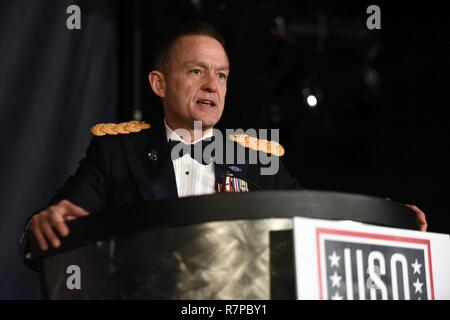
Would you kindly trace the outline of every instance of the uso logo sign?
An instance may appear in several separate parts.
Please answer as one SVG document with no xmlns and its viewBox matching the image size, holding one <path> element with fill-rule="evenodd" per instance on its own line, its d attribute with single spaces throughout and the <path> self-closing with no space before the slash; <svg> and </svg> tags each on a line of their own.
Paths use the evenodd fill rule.
<svg viewBox="0 0 450 320">
<path fill-rule="evenodd" d="M 434 299 L 434 293 L 430 241 L 425 239 L 374 234 L 362 232 L 348 231 L 326 228 L 317 228 L 316 233 L 319 291 L 320 299 L 347 300 L 417 300 Z"/>
</svg>

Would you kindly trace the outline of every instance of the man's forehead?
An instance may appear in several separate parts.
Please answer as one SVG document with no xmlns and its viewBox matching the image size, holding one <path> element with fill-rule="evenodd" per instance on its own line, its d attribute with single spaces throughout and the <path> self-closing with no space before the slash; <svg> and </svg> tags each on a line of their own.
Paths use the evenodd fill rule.
<svg viewBox="0 0 450 320">
<path fill-rule="evenodd" d="M 202 53 L 206 53 L 210 51 L 217 50 L 216 53 L 219 51 L 228 62 L 228 57 L 226 52 L 222 44 L 217 40 L 209 36 L 199 35 L 189 35 L 180 37 L 173 45 L 172 52 L 179 56 L 186 57 L 186 59 L 191 60 L 188 56 Z"/>
<path fill-rule="evenodd" d="M 206 61 L 203 61 L 199 59 L 197 60 L 189 60 L 184 62 L 183 65 L 184 66 L 188 67 L 191 66 L 198 66 L 206 68 L 207 68 L 211 65 Z M 225 64 L 222 64 L 214 66 L 216 68 L 214 69 L 223 70 L 229 70 L 230 68 L 228 63 L 223 63 Z"/>
</svg>

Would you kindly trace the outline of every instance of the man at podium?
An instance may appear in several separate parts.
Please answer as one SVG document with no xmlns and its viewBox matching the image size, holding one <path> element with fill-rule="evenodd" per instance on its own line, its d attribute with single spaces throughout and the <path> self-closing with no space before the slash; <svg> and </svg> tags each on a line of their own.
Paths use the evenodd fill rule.
<svg viewBox="0 0 450 320">
<path fill-rule="evenodd" d="M 230 67 L 223 38 L 212 25 L 204 23 L 195 23 L 177 27 L 171 30 L 161 42 L 157 51 L 154 69 L 148 76 L 150 86 L 154 93 L 162 99 L 165 117 L 163 121 L 151 123 L 136 121 L 114 124 L 99 124 L 92 127 L 93 138 L 75 174 L 68 178 L 49 203 L 48 207 L 36 212 L 27 224 L 26 231 L 31 230 L 41 250 L 47 250 L 51 246 L 56 248 L 61 245 L 61 239 L 70 233 L 66 222 L 111 207 L 130 205 L 157 199 L 172 198 L 224 192 L 245 192 L 255 190 L 296 189 L 301 188 L 279 159 L 285 151 L 277 142 L 249 136 L 245 134 L 222 135 L 213 129 L 223 113 Z M 234 161 L 218 163 L 214 158 L 196 157 L 194 150 L 204 150 L 218 141 L 224 156 L 232 149 L 238 154 L 244 154 L 247 159 L 256 153 L 269 155 L 277 161 L 276 171 L 271 174 L 261 174 L 264 164 Z M 416 215 L 420 230 L 426 230 L 427 226 L 424 213 L 415 206 L 409 206 Z M 31 258 L 27 245 L 26 236 L 21 251 L 26 258 Z"/>
</svg>

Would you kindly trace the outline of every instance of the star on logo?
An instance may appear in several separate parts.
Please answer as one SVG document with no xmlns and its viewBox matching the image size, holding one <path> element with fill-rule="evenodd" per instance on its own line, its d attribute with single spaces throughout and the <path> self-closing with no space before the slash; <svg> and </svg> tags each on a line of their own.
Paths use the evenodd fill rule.
<svg viewBox="0 0 450 320">
<path fill-rule="evenodd" d="M 337 266 L 335 267 L 339 268 L 339 261 L 341 257 L 337 255 L 335 251 L 333 251 L 332 255 L 331 255 L 328 257 L 331 263 L 331 266 L 329 267 Z"/>
<path fill-rule="evenodd" d="M 418 278 L 417 277 L 416 282 L 413 283 L 413 285 L 415 288 L 415 293 L 419 292 L 422 293 L 422 289 L 423 283 L 420 282 Z"/>
<path fill-rule="evenodd" d="M 418 273 L 420 276 L 421 272 L 421 267 L 422 265 L 418 263 L 418 261 L 416 258 L 415 261 L 413 264 L 410 265 L 412 266 L 414 270 L 414 274 Z"/>
<path fill-rule="evenodd" d="M 333 275 L 329 277 L 332 282 L 332 287 L 333 287 L 337 286 L 339 289 L 340 285 L 340 282 L 342 278 L 342 277 L 338 275 L 336 271 L 335 271 Z"/>
<path fill-rule="evenodd" d="M 331 298 L 331 300 L 342 300 L 343 298 L 343 297 L 339 295 L 338 291 L 336 291 L 336 292 Z"/>
</svg>

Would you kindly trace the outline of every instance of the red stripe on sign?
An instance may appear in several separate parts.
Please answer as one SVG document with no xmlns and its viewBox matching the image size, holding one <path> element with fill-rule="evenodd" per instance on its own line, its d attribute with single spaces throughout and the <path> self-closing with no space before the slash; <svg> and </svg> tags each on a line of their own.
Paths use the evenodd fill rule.
<svg viewBox="0 0 450 320">
<path fill-rule="evenodd" d="M 322 278 L 321 265 L 320 248 L 320 244 L 319 231 L 318 233 L 316 228 L 316 242 L 317 262 L 319 278 L 319 296 L 320 300 L 323 300 L 323 289 Z"/>
<path fill-rule="evenodd" d="M 363 238 L 383 240 L 387 240 L 410 243 L 421 244 L 426 245 L 428 250 L 429 267 L 430 283 L 432 298 L 433 301 L 435 298 L 434 289 L 433 274 L 431 253 L 430 244 L 430 240 L 426 239 L 413 238 L 398 236 L 383 235 L 370 233 L 351 231 L 333 229 L 325 228 L 316 228 L 316 242 L 318 263 L 319 287 L 320 300 L 323 300 L 323 287 L 321 269 L 320 234 L 328 234 L 346 236 Z"/>
</svg>

